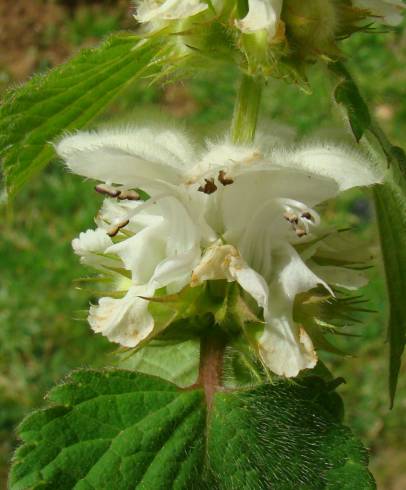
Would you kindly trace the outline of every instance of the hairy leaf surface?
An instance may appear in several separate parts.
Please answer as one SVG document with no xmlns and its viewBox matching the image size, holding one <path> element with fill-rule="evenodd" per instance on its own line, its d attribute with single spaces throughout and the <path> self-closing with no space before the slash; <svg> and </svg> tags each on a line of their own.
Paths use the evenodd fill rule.
<svg viewBox="0 0 406 490">
<path fill-rule="evenodd" d="M 101 489 L 216 489 L 220 490 L 291 489 L 371 489 L 376 487 L 367 469 L 367 453 L 348 429 L 341 425 L 331 409 L 332 395 L 323 388 L 306 387 L 284 382 L 238 391 L 218 392 L 208 415 L 203 391 L 199 389 L 182 390 L 170 383 L 153 377 L 123 370 L 83 371 L 74 372 L 66 383 L 54 389 L 48 397 L 53 406 L 27 417 L 19 429 L 23 444 L 16 452 L 10 480 L 10 489 L 75 489 L 80 490 Z"/>
<path fill-rule="evenodd" d="M 2 157 L 5 180 L 9 195 L 15 194 L 33 175 L 44 167 L 55 154 L 51 143 L 65 132 L 80 129 L 93 120 L 125 88 L 137 78 L 152 75 L 160 70 L 161 64 L 152 62 L 159 53 L 160 45 L 155 39 L 140 43 L 134 35 L 114 35 L 98 48 L 83 50 L 69 61 L 45 74 L 33 77 L 29 82 L 14 90 L 10 90 L 4 97 L 0 110 L 0 156 Z"/>
</svg>

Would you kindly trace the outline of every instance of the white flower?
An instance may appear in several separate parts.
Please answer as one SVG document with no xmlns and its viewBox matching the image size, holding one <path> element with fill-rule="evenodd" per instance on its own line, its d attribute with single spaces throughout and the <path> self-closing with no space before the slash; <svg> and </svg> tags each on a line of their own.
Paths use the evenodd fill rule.
<svg viewBox="0 0 406 490">
<path fill-rule="evenodd" d="M 154 21 L 156 22 L 181 19 L 193 16 L 208 9 L 208 3 L 200 0 L 141 0 L 137 6 L 137 13 L 135 17 L 138 22 L 143 23 Z"/>
<path fill-rule="evenodd" d="M 151 333 L 154 321 L 148 311 L 148 301 L 140 297 L 152 297 L 157 289 L 165 287 L 169 293 L 177 292 L 190 282 L 191 272 L 200 260 L 200 240 L 199 229 L 192 221 L 182 203 L 169 195 L 156 200 L 152 198 L 145 203 L 130 201 L 116 201 L 106 198 L 96 220 L 98 228 L 81 234 L 72 243 L 75 253 L 81 256 L 82 262 L 103 271 L 109 271 L 113 273 L 116 285 L 121 284 L 127 287 L 128 280 L 120 279 L 120 274 L 116 272 L 122 268 L 127 269 L 131 275 L 130 289 L 123 299 L 104 297 L 100 299 L 98 305 L 91 306 L 88 320 L 93 330 L 106 336 L 112 341 L 127 347 L 134 347 Z M 127 234 L 114 243 L 109 234 L 116 236 L 123 231 Z"/>
<path fill-rule="evenodd" d="M 94 329 L 126 345 L 151 334 L 151 321 L 146 313 L 138 314 L 141 303 L 137 300 L 133 313 L 131 302 L 136 297 L 153 295 L 156 289 L 164 287 L 173 292 L 179 291 L 182 287 L 220 279 L 237 282 L 262 307 L 265 327 L 258 341 L 258 348 L 263 361 L 274 373 L 289 377 L 296 376 L 300 370 L 313 367 L 318 360 L 310 337 L 293 319 L 293 305 L 296 295 L 319 286 L 332 295 L 330 284 L 346 287 L 353 278 L 347 269 L 321 267 L 311 259 L 323 242 L 319 229 L 320 217 L 314 207 L 351 187 L 371 185 L 383 179 L 364 156 L 354 150 L 330 144 L 305 145 L 293 148 L 233 145 L 228 142 L 210 144 L 200 153 L 178 132 L 128 128 L 124 130 L 83 133 L 65 138 L 56 148 L 73 172 L 125 188 L 140 187 L 152 196 L 147 202 L 113 202 L 109 199 L 102 209 L 99 226 L 103 226 L 103 215 L 114 227 L 121 226 L 126 235 L 120 235 L 120 240 L 106 249 L 107 254 L 116 254 L 130 273 L 137 292 L 120 300 L 102 299 L 98 307 L 91 312 L 91 322 Z M 116 212 L 111 213 L 111 207 L 119 207 Z M 131 320 L 137 317 L 138 326 Z"/>
<path fill-rule="evenodd" d="M 244 18 L 235 21 L 236 27 L 244 33 L 249 34 L 264 30 L 268 31 L 270 38 L 274 37 L 277 31 L 277 27 L 279 22 L 282 8 L 283 0 L 248 0 L 248 7 L 249 9 L 247 14 Z"/>
<path fill-rule="evenodd" d="M 371 15 L 378 18 L 376 20 L 390 26 L 395 26 L 401 23 L 402 19 L 402 12 L 406 7 L 406 5 L 400 0 L 353 0 L 353 3 L 356 7 L 370 11 Z"/>
</svg>

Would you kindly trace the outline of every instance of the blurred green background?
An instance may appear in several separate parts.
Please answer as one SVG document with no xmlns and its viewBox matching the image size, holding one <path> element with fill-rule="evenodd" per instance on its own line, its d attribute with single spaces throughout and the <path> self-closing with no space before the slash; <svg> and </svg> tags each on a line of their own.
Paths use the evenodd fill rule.
<svg viewBox="0 0 406 490">
<path fill-rule="evenodd" d="M 16 200 L 12 212 L 2 207 L 0 254 L 0 486 L 5 485 L 9 459 L 17 443 L 13 429 L 26 413 L 42 404 L 45 392 L 73 368 L 105 365 L 113 362 L 110 353 L 113 349 L 102 337 L 93 335 L 85 322 L 76 319 L 87 308 L 89 297 L 75 287 L 75 280 L 86 274 L 69 247 L 71 240 L 80 232 L 92 226 L 94 215 L 101 201 L 90 183 L 66 173 L 60 162 L 55 162 L 23 191 Z M 348 382 L 339 389 L 345 400 L 347 422 L 360 436 L 371 451 L 371 468 L 378 482 L 378 488 L 388 490 L 406 489 L 406 373 L 401 374 L 396 404 L 392 412 L 388 408 L 387 381 L 388 375 L 385 336 L 386 303 L 382 269 L 378 263 L 371 272 L 371 282 L 364 292 L 376 314 L 367 316 L 363 325 L 357 327 L 358 337 L 346 344 L 352 357 L 327 359 L 336 376 L 343 376 Z M 14 0 L 10 2 L 0 1 L 0 91 L 26 79 L 34 72 L 47 69 L 62 62 L 82 47 L 94 45 L 113 30 L 135 28 L 129 1 L 62 1 Z M 221 133 L 232 113 L 236 74 L 231 69 L 221 73 L 208 73 L 196 79 L 158 89 L 131 87 L 100 120 L 125 118 L 150 119 L 158 115 L 177 119 L 193 133 L 215 135 Z M 406 116 L 406 24 L 392 32 L 379 34 L 360 34 L 343 43 L 344 49 L 351 57 L 350 66 L 377 118 L 396 144 L 405 146 Z M 327 75 L 322 67 L 314 66 L 311 71 L 313 94 L 307 95 L 281 82 L 271 81 L 266 89 L 261 118 L 263 124 L 273 119 L 295 127 L 303 135 L 322 129 L 327 131 L 339 121 L 333 111 Z M 377 247 L 372 207 L 366 196 L 354 191 L 326 210 L 332 220 L 343 224 L 350 213 L 350 222 L 372 247 Z"/>
</svg>

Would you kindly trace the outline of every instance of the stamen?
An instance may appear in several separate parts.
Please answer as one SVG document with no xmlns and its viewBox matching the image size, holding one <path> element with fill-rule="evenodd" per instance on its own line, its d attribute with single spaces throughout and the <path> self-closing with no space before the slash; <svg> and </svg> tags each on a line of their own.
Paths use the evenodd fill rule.
<svg viewBox="0 0 406 490">
<path fill-rule="evenodd" d="M 198 188 L 198 191 L 209 195 L 213 193 L 217 190 L 217 187 L 214 182 L 214 178 L 210 178 L 212 179 L 205 179 L 205 185 Z"/>
<path fill-rule="evenodd" d="M 139 200 L 140 198 L 139 194 L 136 191 L 116 188 L 106 184 L 100 184 L 95 187 L 96 192 L 106 195 L 113 198 L 117 198 L 120 200 Z"/>
<path fill-rule="evenodd" d="M 307 231 L 302 228 L 295 228 L 295 230 L 294 230 L 298 238 L 302 238 L 302 237 L 307 235 L 308 233 Z"/>
<path fill-rule="evenodd" d="M 309 234 L 310 232 L 310 226 L 318 226 L 320 223 L 320 217 L 318 213 L 312 209 L 309 208 L 299 201 L 281 198 L 279 201 L 285 209 L 283 216 L 292 226 L 292 228 L 296 235 L 300 238 Z"/>
<path fill-rule="evenodd" d="M 119 196 L 121 191 L 111 186 L 104 184 L 99 184 L 95 186 L 96 193 L 97 192 L 101 194 L 107 195 L 114 198 Z"/>
<path fill-rule="evenodd" d="M 129 224 L 129 219 L 127 219 L 117 224 L 108 231 L 107 234 L 111 237 L 113 237 L 117 235 L 120 230 Z"/>
<path fill-rule="evenodd" d="M 295 214 L 291 212 L 288 211 L 284 213 L 283 216 L 289 223 L 297 225 L 299 221 L 298 216 Z"/>
<path fill-rule="evenodd" d="M 308 220 L 312 220 L 312 215 L 308 212 L 304 212 L 306 213 L 302 213 L 301 217 L 306 219 Z"/>
<path fill-rule="evenodd" d="M 228 177 L 226 177 L 226 174 L 224 170 L 220 170 L 218 176 L 218 181 L 225 186 L 232 184 L 234 181 L 234 180 Z"/>
<path fill-rule="evenodd" d="M 119 195 L 117 196 L 119 200 L 128 200 L 135 201 L 140 200 L 140 196 L 136 191 L 132 190 L 121 190 L 123 191 L 119 191 Z"/>
</svg>

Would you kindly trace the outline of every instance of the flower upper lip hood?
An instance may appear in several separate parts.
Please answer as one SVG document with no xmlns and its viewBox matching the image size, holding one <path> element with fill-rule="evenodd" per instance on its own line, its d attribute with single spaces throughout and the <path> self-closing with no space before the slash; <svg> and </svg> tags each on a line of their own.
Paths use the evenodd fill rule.
<svg viewBox="0 0 406 490">
<path fill-rule="evenodd" d="M 143 0 L 137 3 L 137 12 L 135 16 L 136 20 L 141 23 L 157 21 L 175 20 L 193 16 L 208 9 L 209 7 L 208 3 L 197 0 L 165 0 L 161 1 L 153 0 Z"/>
<path fill-rule="evenodd" d="M 265 151 L 255 145 L 236 145 L 226 142 L 208 143 L 206 152 L 199 152 L 185 135 L 181 131 L 156 128 L 138 128 L 125 127 L 91 132 L 82 132 L 63 138 L 56 146 L 57 152 L 66 162 L 71 171 L 88 178 L 129 187 L 138 187 L 152 193 L 184 184 L 201 183 L 206 176 L 216 177 L 216 173 L 224 170 L 234 176 L 254 171 L 268 172 L 287 170 L 306 172 L 310 175 L 328 178 L 335 182 L 339 191 L 358 186 L 368 186 L 382 180 L 382 176 L 361 153 L 345 145 L 337 145 L 325 143 L 317 143 L 288 148 L 276 146 Z M 298 187 L 292 183 L 292 188 Z"/>
<path fill-rule="evenodd" d="M 134 129 L 129 128 L 94 132 L 83 132 L 64 138 L 57 146 L 57 151 L 65 160 L 73 172 L 94 179 L 106 182 L 120 184 L 132 187 L 136 186 L 148 189 L 161 189 L 169 184 L 178 184 L 191 161 L 195 158 L 194 150 L 188 139 L 180 132 L 167 130 L 161 131 L 154 131 L 146 128 Z"/>
<path fill-rule="evenodd" d="M 329 283 L 334 272 L 318 267 L 312 270 L 312 264 L 296 250 L 296 244 L 317 239 L 320 218 L 314 206 L 351 187 L 372 185 L 383 178 L 360 152 L 344 147 L 326 143 L 286 147 L 280 145 L 270 148 L 260 145 L 233 145 L 227 141 L 207 144 L 205 151 L 198 151 L 180 131 L 142 128 L 125 128 L 66 136 L 57 146 L 57 150 L 72 171 L 87 177 L 118 185 L 120 189 L 141 188 L 153 197 L 145 202 L 116 202 L 108 197 L 102 227 L 113 227 L 113 235 L 123 228 L 128 229 L 127 235 L 106 249 L 108 256 L 117 255 L 131 275 L 133 285 L 123 300 L 102 299 L 98 306 L 92 306 L 89 319 L 92 328 L 125 345 L 133 346 L 153 332 L 153 325 L 143 297 L 150 297 L 158 288 L 167 287 L 174 293 L 188 284 L 196 285 L 207 280 L 223 279 L 237 282 L 263 309 L 265 328 L 258 340 L 258 350 L 263 361 L 273 372 L 286 376 L 296 376 L 301 369 L 313 367 L 317 359 L 310 336 L 293 321 L 293 305 L 296 295 L 321 285 L 331 294 Z M 84 244 L 76 243 L 76 250 L 89 254 L 90 235 Z M 348 278 L 351 271 L 338 272 L 340 276 L 336 283 Z M 130 318 L 138 318 L 140 326 L 135 327 Z M 103 242 L 98 236 L 94 243 L 98 248 Z"/>
</svg>

